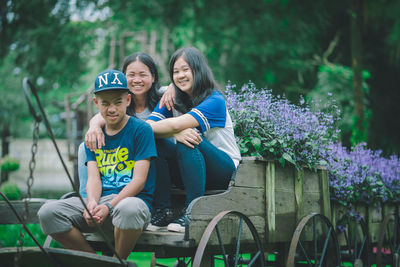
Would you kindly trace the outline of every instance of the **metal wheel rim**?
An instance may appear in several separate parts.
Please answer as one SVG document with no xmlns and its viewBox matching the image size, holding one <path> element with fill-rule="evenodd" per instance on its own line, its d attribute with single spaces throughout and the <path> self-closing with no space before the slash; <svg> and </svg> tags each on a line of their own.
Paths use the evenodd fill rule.
<svg viewBox="0 0 400 267">
<path fill-rule="evenodd" d="M 397 214 L 392 213 L 385 216 L 384 220 L 381 225 L 380 230 L 378 241 L 376 256 L 376 263 L 378 267 L 383 265 L 383 256 L 382 249 L 384 244 L 386 231 L 390 220 L 392 218 L 394 218 L 394 229 L 396 230 L 400 230 L 399 219 L 399 217 L 395 215 Z M 388 244 L 391 245 L 395 247 L 390 247 L 391 250 L 395 250 L 396 251 L 391 251 L 392 261 L 392 263 L 394 263 L 396 259 L 395 258 L 396 255 L 398 255 L 400 247 L 400 240 L 396 240 L 396 233 L 393 234 L 394 238 L 394 244 Z M 398 236 L 400 234 L 398 233 L 397 233 Z"/>
<path fill-rule="evenodd" d="M 265 261 L 263 250 L 263 247 L 257 232 L 253 224 L 248 217 L 241 213 L 236 211 L 222 211 L 213 218 L 208 225 L 205 230 L 201 238 L 194 257 L 192 266 L 197 267 L 201 266 L 201 262 L 208 242 L 214 229 L 218 229 L 217 226 L 220 221 L 227 215 L 233 215 L 238 217 L 245 222 L 251 232 L 252 235 L 257 247 L 258 251 L 253 258 L 252 262 L 255 262 L 259 257 L 264 267 Z M 226 257 L 224 257 L 225 266 L 228 266 Z M 238 238 L 238 246 L 240 242 Z M 224 245 L 220 243 L 220 245 Z M 235 267 L 237 263 L 236 261 Z"/>
<path fill-rule="evenodd" d="M 351 258 L 353 264 L 357 262 L 360 263 L 360 260 L 363 264 L 363 266 L 371 266 L 370 258 L 371 246 L 371 242 L 368 231 L 367 226 L 364 219 L 357 220 L 356 218 L 345 215 L 339 221 L 345 220 L 346 226 L 350 226 L 349 220 L 351 220 L 355 223 L 354 228 L 347 230 L 350 231 L 348 236 L 344 230 L 346 240 L 346 244 L 348 247 L 348 251 Z M 357 239 L 358 229 L 353 229 L 357 227 L 358 224 L 361 228 L 362 232 L 364 236 L 361 242 L 361 245 L 358 249 L 357 244 L 352 244 L 350 239 L 349 241 L 349 236 L 351 235 L 351 231 L 354 231 L 353 239 Z M 362 259 L 363 255 L 367 258 Z"/>
<path fill-rule="evenodd" d="M 293 235 L 293 237 L 291 241 L 289 250 L 289 254 L 286 266 L 289 267 L 294 267 L 295 265 L 295 260 L 297 247 L 302 232 L 307 223 L 311 220 L 313 220 L 314 225 L 317 218 L 318 218 L 328 226 L 329 231 L 328 235 L 332 237 L 332 241 L 334 244 L 337 256 L 337 266 L 340 266 L 340 251 L 339 246 L 335 232 L 333 231 L 333 227 L 329 220 L 324 216 L 320 214 L 312 213 L 302 218 L 297 227 Z M 328 242 L 330 238 L 325 240 L 326 244 Z M 313 233 L 314 237 L 315 240 L 315 233 Z"/>
</svg>

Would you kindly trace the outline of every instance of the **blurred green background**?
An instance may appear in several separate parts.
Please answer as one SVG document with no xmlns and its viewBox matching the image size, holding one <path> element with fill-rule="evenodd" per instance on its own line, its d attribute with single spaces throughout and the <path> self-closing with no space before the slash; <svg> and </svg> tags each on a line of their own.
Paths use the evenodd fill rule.
<svg viewBox="0 0 400 267">
<path fill-rule="evenodd" d="M 167 68 L 170 55 L 179 47 L 194 45 L 206 55 L 219 83 L 224 87 L 228 81 L 240 87 L 243 83 L 254 82 L 257 88 L 271 88 L 275 94 L 283 94 L 294 102 L 298 101 L 300 94 L 307 99 L 325 99 L 327 93 L 333 94 L 342 110 L 342 142 L 347 146 L 367 140 L 370 148 L 383 150 L 386 155 L 400 152 L 399 124 L 397 117 L 400 113 L 400 15 L 400 0 L 355 0 L 321 1 L 259 0 L 246 1 L 214 0 L 146 0 L 124 1 L 90 0 L 0 0 L 0 94 L 0 124 L 3 136 L 28 137 L 31 120 L 20 91 L 22 78 L 27 75 L 40 89 L 42 101 L 50 115 L 52 124 L 58 137 L 65 138 L 65 124 L 63 118 L 65 94 L 77 93 L 76 98 L 90 87 L 94 76 L 112 63 L 119 69 L 123 57 L 135 51 L 144 51 L 152 55 L 158 64 L 163 84 L 169 83 Z"/>
<path fill-rule="evenodd" d="M 271 88 L 274 94 L 284 95 L 296 104 L 302 95 L 307 101 L 320 102 L 321 106 L 332 96 L 341 110 L 341 141 L 347 146 L 367 141 L 369 149 L 382 149 L 384 155 L 400 154 L 400 84 L 400 0 L 305 0 L 301 1 L 285 0 L 130 0 L 0 0 L 0 109 L 1 157 L 8 155 L 10 138 L 32 138 L 32 117 L 29 113 L 22 91 L 22 79 L 27 76 L 38 87 L 41 100 L 47 112 L 55 134 L 59 138 L 68 138 L 67 133 L 74 133 L 73 138 L 82 139 L 82 132 L 78 133 L 77 124 L 84 128 L 87 123 L 87 108 L 82 106 L 81 96 L 89 91 L 96 74 L 112 65 L 118 70 L 124 57 L 136 51 L 147 52 L 154 58 L 159 68 L 162 84 L 169 83 L 168 67 L 169 57 L 178 47 L 196 45 L 205 55 L 222 89 L 229 82 L 240 86 L 251 81 L 259 88 Z M 76 123 L 69 131 L 66 122 L 66 106 L 80 102 L 73 110 Z M 40 132 L 41 137 L 48 137 L 42 126 Z"/>
</svg>

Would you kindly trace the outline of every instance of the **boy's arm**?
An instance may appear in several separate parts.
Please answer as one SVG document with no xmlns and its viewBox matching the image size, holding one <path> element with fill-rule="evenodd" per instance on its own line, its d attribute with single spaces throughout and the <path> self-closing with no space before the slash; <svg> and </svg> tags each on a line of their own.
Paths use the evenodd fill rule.
<svg viewBox="0 0 400 267">
<path fill-rule="evenodd" d="M 146 184 L 148 172 L 149 171 L 151 159 L 144 159 L 135 162 L 134 171 L 134 173 L 132 179 L 120 192 L 115 198 L 110 201 L 110 203 L 114 208 L 118 203 L 118 202 L 127 197 L 131 197 L 135 196 L 141 192 Z"/>
<path fill-rule="evenodd" d="M 97 206 L 99 200 L 101 196 L 102 190 L 102 185 L 99 172 L 96 161 L 89 161 L 87 162 L 88 172 L 88 179 L 86 187 L 88 203 L 87 204 L 88 209 L 92 215 L 94 215 L 94 211 Z M 88 215 L 85 209 L 84 214 L 85 220 L 86 220 L 89 226 L 93 226 L 93 224 L 90 218 L 89 213 Z M 98 223 L 100 223 L 98 216 L 94 216 L 94 220 L 95 218 Z"/>
<path fill-rule="evenodd" d="M 147 178 L 148 171 L 150 166 L 150 159 L 138 160 L 140 161 L 135 162 L 134 172 L 134 176 L 130 182 L 125 186 L 115 198 L 108 202 L 110 204 L 114 207 L 123 199 L 127 197 L 131 197 L 135 196 L 142 191 L 145 185 Z M 104 204 L 102 205 L 97 205 L 94 210 L 95 218 L 100 225 L 106 218 L 109 214 L 109 208 Z"/>
<path fill-rule="evenodd" d="M 98 147 L 100 149 L 101 147 L 105 145 L 105 141 L 104 136 L 102 129 L 105 125 L 105 121 L 103 117 L 102 117 L 100 113 L 98 113 L 90 120 L 89 124 L 89 128 L 85 136 L 85 142 L 87 146 L 91 151 L 95 151 Z"/>
</svg>

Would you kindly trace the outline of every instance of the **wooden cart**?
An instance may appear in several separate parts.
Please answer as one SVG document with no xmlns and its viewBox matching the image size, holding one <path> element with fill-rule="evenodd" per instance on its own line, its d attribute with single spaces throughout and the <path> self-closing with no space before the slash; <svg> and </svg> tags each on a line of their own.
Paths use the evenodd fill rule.
<svg viewBox="0 0 400 267">
<path fill-rule="evenodd" d="M 321 266 L 341 266 L 341 256 L 355 265 L 369 265 L 375 255 L 377 264 L 389 263 L 398 265 L 398 260 L 400 237 L 398 204 L 386 205 L 380 210 L 381 216 L 376 217 L 374 211 L 370 207 L 360 206 L 359 211 L 363 218 L 355 220 L 330 200 L 327 169 L 319 168 L 315 171 L 305 168 L 297 169 L 291 165 L 282 166 L 279 162 L 252 157 L 243 159 L 227 190 L 206 192 L 205 196 L 194 199 L 187 209 L 188 225 L 183 233 L 174 233 L 163 230 L 155 232 L 144 231 L 135 247 L 135 251 L 153 251 L 156 258 L 188 257 L 192 266 L 213 266 L 216 259 L 223 261 L 225 266 L 236 266 L 240 264 L 249 266 L 284 265 L 291 267 L 296 265 Z M 135 265 L 104 256 L 72 251 L 51 249 L 47 240 L 44 247 L 38 244 L 41 250 L 30 250 L 23 252 L 19 249 L 0 249 L 0 263 L 5 266 L 13 266 L 15 254 L 21 257 L 21 266 L 34 266 L 38 262 L 43 266 L 62 266 L 67 262 L 73 262 L 75 267 L 82 266 L 102 266 Z M 21 219 L 15 219 L 28 214 L 24 223 L 37 222 L 36 212 L 44 202 L 31 200 L 28 206 L 23 202 L 15 202 L 11 205 L 16 212 L 11 213 L 10 207 L 0 201 L 0 224 L 20 223 Z M 28 80 L 24 78 L 24 87 L 31 112 L 38 125 L 40 121 L 29 99 L 28 86 L 33 90 L 51 137 L 52 132 L 33 86 Z M 185 195 L 182 191 L 177 190 L 173 195 L 173 204 L 178 209 L 183 208 Z M 106 248 L 102 239 L 95 235 L 87 235 L 87 239 L 97 248 L 102 250 Z M 277 257 L 274 262 L 267 262 L 264 256 L 271 252 Z M 187 266 L 186 261 L 180 260 L 176 266 Z M 340 233 L 338 242 L 337 232 Z"/>
<path fill-rule="evenodd" d="M 154 232 L 144 231 L 137 244 L 135 251 L 154 252 L 155 258 L 191 258 L 191 266 L 212 266 L 217 261 L 223 261 L 227 267 L 241 264 L 248 266 L 293 266 L 302 264 L 312 266 L 318 262 L 323 266 L 341 266 L 341 258 L 358 266 L 368 266 L 373 263 L 384 264 L 397 263 L 399 239 L 395 240 L 400 232 L 398 218 L 398 204 L 385 204 L 381 209 L 359 204 L 356 209 L 363 218 L 356 220 L 357 216 L 347 216 L 348 212 L 338 205 L 330 201 L 327 171 L 321 168 L 316 171 L 305 169 L 298 170 L 291 166 L 282 167 L 280 163 L 257 158 L 244 158 L 234 179 L 226 191 L 208 191 L 206 196 L 195 199 L 187 209 L 189 224 L 184 233 L 175 233 L 162 230 Z M 120 264 L 117 260 L 106 264 L 110 257 L 88 255 L 60 249 L 51 249 L 48 242 L 44 247 L 61 262 L 75 257 L 75 266 L 97 266 L 98 262 L 104 262 L 105 266 L 116 266 Z M 13 213 L 4 202 L 0 202 L 0 224 L 18 223 Z M 36 211 L 46 200 L 32 199 L 29 204 L 29 216 L 26 223 L 37 223 Z M 0 262 L 9 262 L 16 253 L 15 249 L 0 249 Z M 101 237 L 91 234 L 86 237 L 93 245 L 102 250 L 107 249 Z M 40 249 L 25 249 L 22 255 L 30 263 L 39 255 Z M 185 196 L 181 190 L 174 190 L 173 202 L 176 207 L 183 205 Z M 13 205 L 22 217 L 25 212 L 25 204 L 21 201 L 14 201 Z M 266 261 L 265 256 L 269 253 L 275 254 L 275 262 Z M 177 266 L 187 266 L 188 262 L 181 259 Z M 37 257 L 38 261 L 44 263 L 46 255 Z M 49 266 L 54 266 L 49 259 Z"/>
</svg>

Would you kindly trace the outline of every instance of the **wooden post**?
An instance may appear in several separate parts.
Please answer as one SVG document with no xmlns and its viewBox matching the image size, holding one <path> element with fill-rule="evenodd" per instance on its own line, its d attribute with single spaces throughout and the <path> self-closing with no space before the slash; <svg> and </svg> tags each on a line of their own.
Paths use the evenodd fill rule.
<svg viewBox="0 0 400 267">
<path fill-rule="evenodd" d="M 266 167 L 266 174 L 265 181 L 266 179 L 265 192 L 266 208 L 267 226 L 268 228 L 266 232 L 268 233 L 268 238 L 267 242 L 274 242 L 275 238 L 275 232 L 276 228 L 275 221 L 275 163 L 273 162 L 267 162 Z"/>
<path fill-rule="evenodd" d="M 9 154 L 9 146 L 10 140 L 9 142 L 10 134 L 10 129 L 9 124 L 6 120 L 3 124 L 1 136 L 2 150 L 1 158 Z M 0 184 L 7 181 L 8 179 L 8 172 L 1 172 Z"/>
<path fill-rule="evenodd" d="M 322 214 L 326 217 L 331 221 L 331 214 L 330 197 L 329 186 L 328 173 L 326 169 L 318 169 L 318 174 L 320 182 L 321 194 L 321 200 Z"/>
<path fill-rule="evenodd" d="M 296 210 L 296 221 L 299 222 L 304 215 L 304 200 L 303 195 L 304 175 L 304 170 L 302 169 L 299 170 L 295 169 L 295 175 L 294 173 L 295 179 L 294 184 L 295 188 L 295 192 Z"/>
<path fill-rule="evenodd" d="M 116 42 L 116 38 L 115 34 L 113 34 L 110 42 L 110 46 L 109 63 L 109 68 L 114 69 L 115 67 L 115 61 L 116 47 L 117 43 Z"/>
</svg>

